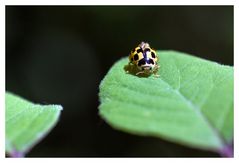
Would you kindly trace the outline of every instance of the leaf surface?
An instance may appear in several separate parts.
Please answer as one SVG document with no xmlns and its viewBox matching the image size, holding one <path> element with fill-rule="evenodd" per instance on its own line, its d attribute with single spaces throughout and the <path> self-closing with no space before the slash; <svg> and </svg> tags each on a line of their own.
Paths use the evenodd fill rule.
<svg viewBox="0 0 239 163">
<path fill-rule="evenodd" d="M 128 63 L 128 58 L 123 58 L 114 64 L 103 80 L 100 85 L 100 91 L 99 95 L 101 103 L 99 107 L 99 112 L 102 118 L 114 128 L 127 132 L 139 135 L 153 136 L 162 138 L 171 141 L 189 146 L 208 150 L 221 151 L 233 142 L 233 68 L 230 66 L 221 65 L 217 63 L 195 57 L 191 55 L 174 51 L 158 51 L 160 69 L 159 72 L 160 78 L 155 78 L 153 75 L 148 77 L 139 77 L 125 72 L 124 68 Z"/>
<path fill-rule="evenodd" d="M 52 129 L 55 125 L 60 115 L 61 109 L 62 111 L 62 106 L 58 105 L 44 105 L 34 104 L 11 93 L 7 92 L 5 97 L 6 103 L 5 126 L 6 124 L 6 151 L 10 156 L 15 157 L 22 157 Z"/>
</svg>

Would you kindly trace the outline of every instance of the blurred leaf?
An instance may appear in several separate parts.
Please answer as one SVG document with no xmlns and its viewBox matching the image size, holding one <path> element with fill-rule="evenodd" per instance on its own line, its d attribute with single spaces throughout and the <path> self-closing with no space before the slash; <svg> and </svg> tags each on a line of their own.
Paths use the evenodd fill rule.
<svg viewBox="0 0 239 163">
<path fill-rule="evenodd" d="M 37 143 L 53 128 L 59 118 L 61 109 L 62 111 L 62 106 L 58 105 L 44 105 L 34 104 L 28 101 L 8 92 L 6 94 L 6 125 L 6 153 L 12 157 L 22 157 Z"/>
<path fill-rule="evenodd" d="M 100 92 L 99 94 L 101 103 L 99 107 L 100 115 L 113 127 L 120 130 L 135 134 L 159 137 L 171 141 L 193 147 L 220 152 L 221 152 L 231 144 L 233 139 L 233 68 L 182 53 L 173 51 L 162 51 L 158 53 L 160 59 L 159 61 L 160 69 L 159 71 L 160 77 L 156 78 L 152 76 L 146 77 L 140 77 L 130 74 L 126 74 L 124 68 L 128 63 L 128 59 L 124 58 L 117 62 L 111 69 L 100 84 Z M 230 150 L 228 156 L 233 153 Z"/>
</svg>

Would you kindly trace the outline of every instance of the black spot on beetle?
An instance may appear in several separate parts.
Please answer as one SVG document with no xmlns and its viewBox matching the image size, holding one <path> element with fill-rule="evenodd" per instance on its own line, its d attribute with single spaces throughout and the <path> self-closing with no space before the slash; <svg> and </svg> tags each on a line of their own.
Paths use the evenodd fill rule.
<svg viewBox="0 0 239 163">
<path fill-rule="evenodd" d="M 135 54 L 134 56 L 134 60 L 137 61 L 139 58 L 138 54 Z"/>
<path fill-rule="evenodd" d="M 152 59 L 148 59 L 147 62 L 149 64 L 154 64 L 154 61 Z"/>
<path fill-rule="evenodd" d="M 143 50 L 141 48 L 137 50 L 137 54 L 138 53 L 142 52 L 143 54 Z"/>
<path fill-rule="evenodd" d="M 155 58 L 156 57 L 154 52 L 151 52 L 152 59 L 153 58 Z"/>
<path fill-rule="evenodd" d="M 141 59 L 138 63 L 138 66 L 145 65 L 146 63 L 144 59 L 145 58 Z"/>
<path fill-rule="evenodd" d="M 151 58 L 150 60 L 150 63 L 153 64 L 154 64 L 154 62 Z"/>
</svg>

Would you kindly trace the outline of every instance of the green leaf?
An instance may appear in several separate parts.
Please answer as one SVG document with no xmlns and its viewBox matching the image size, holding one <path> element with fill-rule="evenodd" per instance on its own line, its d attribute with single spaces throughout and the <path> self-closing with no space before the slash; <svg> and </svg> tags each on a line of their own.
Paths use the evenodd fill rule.
<svg viewBox="0 0 239 163">
<path fill-rule="evenodd" d="M 139 135 L 143 135 L 159 137 L 171 141 L 193 147 L 220 152 L 233 142 L 233 67 L 221 65 L 220 64 L 195 57 L 184 53 L 173 51 L 158 51 L 160 69 L 159 72 L 160 77 L 156 78 L 152 75 L 148 77 L 139 77 L 125 72 L 124 68 L 128 63 L 128 58 L 123 58 L 113 65 L 113 66 L 100 84 L 100 91 L 99 95 L 101 103 L 99 107 L 100 116 L 113 127 L 123 131 Z"/>
<path fill-rule="evenodd" d="M 6 112 L 5 116 L 6 116 L 5 120 L 6 130 L 6 147 L 5 149 L 9 156 L 14 157 L 19 157 L 23 156 L 50 131 L 54 126 L 59 118 L 60 112 L 62 110 L 62 106 L 58 105 L 44 105 L 34 104 L 11 93 L 7 92 L 6 95 Z"/>
</svg>

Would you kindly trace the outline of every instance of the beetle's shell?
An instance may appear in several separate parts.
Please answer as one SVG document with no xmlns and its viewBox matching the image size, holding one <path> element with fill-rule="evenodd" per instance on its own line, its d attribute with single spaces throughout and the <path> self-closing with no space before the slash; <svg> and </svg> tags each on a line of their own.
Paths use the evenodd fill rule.
<svg viewBox="0 0 239 163">
<path fill-rule="evenodd" d="M 137 47 L 132 50 L 129 56 L 129 62 L 135 65 L 140 69 L 142 70 L 144 66 L 145 67 L 151 67 L 152 70 L 157 64 L 158 60 L 158 58 L 156 52 L 156 51 L 151 48 L 150 47 L 148 43 L 146 43 L 142 42 L 142 43 L 137 46 Z"/>
</svg>

